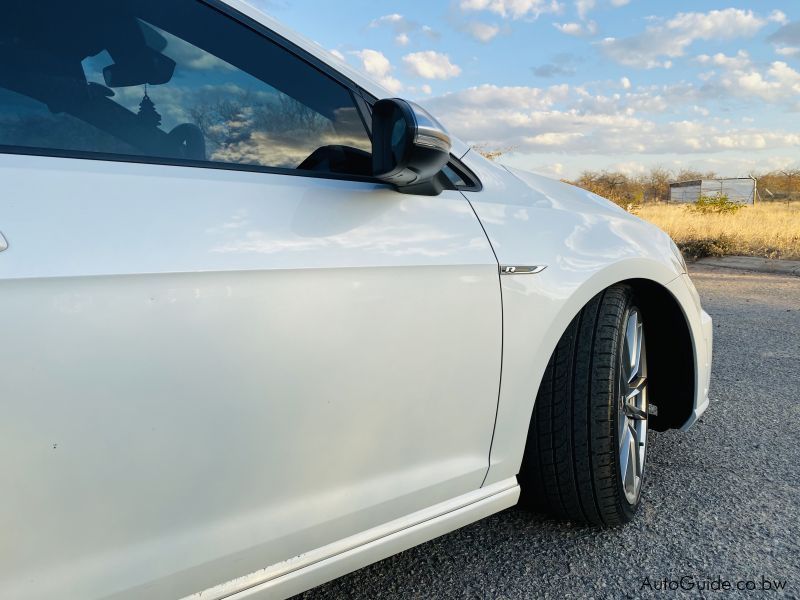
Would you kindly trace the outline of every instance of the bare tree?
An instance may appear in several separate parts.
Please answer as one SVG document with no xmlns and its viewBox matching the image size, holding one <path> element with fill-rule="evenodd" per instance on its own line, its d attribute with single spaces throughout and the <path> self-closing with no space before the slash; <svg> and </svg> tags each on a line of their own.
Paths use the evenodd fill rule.
<svg viewBox="0 0 800 600">
<path fill-rule="evenodd" d="M 263 133 L 274 139 L 280 139 L 282 144 L 288 147 L 301 145 L 306 146 L 309 140 L 320 140 L 327 134 L 332 133 L 332 121 L 290 97 L 280 93 L 269 96 L 258 96 L 246 92 L 243 94 L 210 101 L 206 100 L 199 101 L 188 111 L 193 123 L 198 126 L 211 146 L 211 152 L 224 150 L 252 139 L 254 134 Z"/>
<path fill-rule="evenodd" d="M 660 166 L 655 166 L 643 178 L 644 187 L 643 196 L 644 201 L 648 201 L 663 202 L 668 200 L 670 195 L 670 184 L 672 181 L 672 173 L 666 169 Z"/>
<path fill-rule="evenodd" d="M 794 169 L 786 171 L 779 171 L 785 177 L 786 181 L 786 198 L 787 204 L 792 200 L 795 188 L 795 182 L 798 177 L 800 177 L 800 169 Z"/>
<path fill-rule="evenodd" d="M 717 178 L 717 174 L 712 171 L 703 172 L 701 171 L 689 168 L 685 168 L 675 173 L 674 181 L 692 181 L 704 179 L 713 179 Z"/>
</svg>

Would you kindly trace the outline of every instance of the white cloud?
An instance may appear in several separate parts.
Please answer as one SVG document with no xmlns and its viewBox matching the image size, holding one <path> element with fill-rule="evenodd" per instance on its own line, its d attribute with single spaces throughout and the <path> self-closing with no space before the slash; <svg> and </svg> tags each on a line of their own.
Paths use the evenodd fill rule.
<svg viewBox="0 0 800 600">
<path fill-rule="evenodd" d="M 346 62 L 346 59 L 344 55 L 339 50 L 335 49 L 331 49 L 330 52 L 331 54 L 341 61 Z"/>
<path fill-rule="evenodd" d="M 431 86 L 427 84 L 424 84 L 420 86 L 408 86 L 405 91 L 412 97 L 417 97 L 421 95 L 430 96 L 433 90 Z"/>
<path fill-rule="evenodd" d="M 386 77 L 392 70 L 392 65 L 386 56 L 382 53 L 378 51 L 370 49 L 365 49 L 360 51 L 354 52 L 362 61 L 363 69 L 369 74 L 375 77 Z"/>
<path fill-rule="evenodd" d="M 494 107 L 500 110 L 543 110 L 551 108 L 555 103 L 567 100 L 569 96 L 570 87 L 565 84 L 544 88 L 520 86 L 512 87 L 503 87 L 487 84 L 471 87 L 461 91 L 445 95 L 440 98 L 444 106 L 455 105 L 462 107 L 474 107 L 479 110 L 485 107 Z"/>
<path fill-rule="evenodd" d="M 490 41 L 501 31 L 499 26 L 478 21 L 472 21 L 465 26 L 465 30 L 474 38 L 485 43 Z"/>
<path fill-rule="evenodd" d="M 639 162 L 632 161 L 616 162 L 609 166 L 609 170 L 613 172 L 620 172 L 630 177 L 642 175 L 647 172 L 647 168 Z"/>
<path fill-rule="evenodd" d="M 403 57 L 403 61 L 414 74 L 425 79 L 449 79 L 458 76 L 461 72 L 461 68 L 450 61 L 448 55 L 439 53 L 434 51 L 424 51 L 409 54 Z"/>
<path fill-rule="evenodd" d="M 541 14 L 550 13 L 559 13 L 563 8 L 561 4 L 556 0 L 460 0 L 459 5 L 462 10 L 467 11 L 491 11 L 505 18 L 509 17 L 513 19 L 528 18 L 538 18 Z"/>
<path fill-rule="evenodd" d="M 571 142 L 575 141 L 579 141 L 586 135 L 582 132 L 545 132 L 531 136 L 523 137 L 522 140 L 526 145 L 533 146 L 540 148 L 555 147 L 561 147 L 567 145 Z"/>
<path fill-rule="evenodd" d="M 674 58 L 684 56 L 689 47 L 695 42 L 701 40 L 728 40 L 740 37 L 751 37 L 767 24 L 767 20 L 758 16 L 751 10 L 728 8 L 723 10 L 713 10 L 706 13 L 692 12 L 679 14 L 663 23 L 650 26 L 642 33 L 628 38 L 606 38 L 599 44 L 608 57 L 624 65 L 640 68 L 672 67 L 672 62 L 661 58 Z"/>
<path fill-rule="evenodd" d="M 636 154 L 704 154 L 735 150 L 753 151 L 761 149 L 790 148 L 800 142 L 800 133 L 782 130 L 762 130 L 754 128 L 744 128 L 704 116 L 702 106 L 699 111 L 700 121 L 681 118 L 671 121 L 656 121 L 639 116 L 631 107 L 625 108 L 626 98 L 618 95 L 605 98 L 588 96 L 587 101 L 569 107 L 567 101 L 574 90 L 568 86 L 554 86 L 550 88 L 506 87 L 484 85 L 432 99 L 426 102 L 454 133 L 470 143 L 481 143 L 489 147 L 513 147 L 520 153 L 555 152 L 590 154 L 605 156 Z"/>
<path fill-rule="evenodd" d="M 563 33 L 570 35 L 580 35 L 582 32 L 582 28 L 581 24 L 574 22 L 569 23 L 553 23 L 554 27 Z"/>
<path fill-rule="evenodd" d="M 768 18 L 769 21 L 781 24 L 785 24 L 788 22 L 788 18 L 786 14 L 782 11 L 776 9 L 771 12 Z"/>
<path fill-rule="evenodd" d="M 704 65 L 713 65 L 718 67 L 733 68 L 743 68 L 751 64 L 749 55 L 746 51 L 741 50 L 734 56 L 729 56 L 722 53 L 718 53 L 712 56 L 708 55 L 699 55 L 696 59 L 697 62 Z"/>
<path fill-rule="evenodd" d="M 371 49 L 363 49 L 365 50 L 351 52 L 361 60 L 364 71 L 369 75 L 373 77 L 382 85 L 390 91 L 394 93 L 399 92 L 403 87 L 402 83 L 392 75 L 393 67 L 387 57 L 381 52 Z"/>
<path fill-rule="evenodd" d="M 775 50 L 776 53 L 782 56 L 793 56 L 800 55 L 800 47 L 784 46 L 786 47 L 777 47 Z"/>
<path fill-rule="evenodd" d="M 409 44 L 413 35 L 419 35 L 424 36 L 430 39 L 438 39 L 440 34 L 427 25 L 421 25 L 415 21 L 410 20 L 401 14 L 397 13 L 391 13 L 380 17 L 370 22 L 369 28 L 389 27 L 395 34 L 395 42 L 401 46 L 405 46 Z"/>
<path fill-rule="evenodd" d="M 690 34 L 690 42 L 699 39 L 705 40 L 720 39 L 730 39 L 742 36 L 751 36 L 758 32 L 764 25 L 764 20 L 755 15 L 752 10 L 746 10 L 730 8 L 722 10 L 713 10 L 707 13 L 680 13 L 667 22 L 667 29 L 680 33 Z"/>
<path fill-rule="evenodd" d="M 627 77 L 622 77 L 620 81 L 621 86 L 625 89 L 627 90 L 631 88 L 631 82 L 629 78 Z"/>
<path fill-rule="evenodd" d="M 746 51 L 739 51 L 734 57 L 720 53 L 713 55 L 700 55 L 696 59 L 699 63 L 712 65 L 720 69 L 709 76 L 706 82 L 707 93 L 719 96 L 736 97 L 748 100 L 757 99 L 762 102 L 787 105 L 791 110 L 800 110 L 800 73 L 783 61 L 775 61 L 768 65 L 755 64 Z"/>
<path fill-rule="evenodd" d="M 579 152 L 572 152 L 559 158 L 559 169 L 550 162 L 553 158 L 553 150 L 534 153 L 527 152 L 510 154 L 503 157 L 502 162 L 520 168 L 555 178 L 575 179 L 581 172 L 588 169 L 597 171 L 606 170 L 613 171 L 620 170 L 633 174 L 648 170 L 653 167 L 670 170 L 674 173 L 687 168 L 703 171 L 713 171 L 723 176 L 740 177 L 782 169 L 797 167 L 797 158 L 784 151 L 768 149 L 760 152 L 735 151 L 723 150 L 719 152 L 687 155 L 663 153 L 659 154 L 630 154 L 607 157 L 597 154 L 583 154 Z"/>
<path fill-rule="evenodd" d="M 593 21 L 583 24 L 575 22 L 565 23 L 553 23 L 554 27 L 565 34 L 577 37 L 593 35 L 597 32 L 597 24 Z"/>
<path fill-rule="evenodd" d="M 629 4 L 630 0 L 611 0 L 611 2 L 612 6 L 617 7 L 621 7 L 626 5 Z"/>
<path fill-rule="evenodd" d="M 556 179 L 563 177 L 565 170 L 564 164 L 556 162 L 557 163 L 549 163 L 540 165 L 532 168 L 531 171 L 542 175 Z"/>
<path fill-rule="evenodd" d="M 400 25 L 404 24 L 408 22 L 403 15 L 396 13 L 385 15 L 373 20 L 368 27 L 375 28 L 385 24 L 390 24 L 394 26 Z"/>
<path fill-rule="evenodd" d="M 585 20 L 588 12 L 595 8 L 596 4 L 596 0 L 576 0 L 575 4 L 578 15 L 581 20 Z"/>
<path fill-rule="evenodd" d="M 758 97 L 763 100 L 772 101 L 783 99 L 796 99 L 800 94 L 800 73 L 792 68 L 786 62 L 776 61 L 771 64 L 764 74 L 754 69 L 749 71 L 734 70 L 729 77 L 723 77 L 722 83 L 730 92 Z"/>
</svg>

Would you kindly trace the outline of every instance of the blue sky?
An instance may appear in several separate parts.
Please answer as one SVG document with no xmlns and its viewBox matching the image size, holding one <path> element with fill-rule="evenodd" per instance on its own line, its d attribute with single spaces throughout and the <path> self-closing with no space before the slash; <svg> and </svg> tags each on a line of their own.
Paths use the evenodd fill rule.
<svg viewBox="0 0 800 600">
<path fill-rule="evenodd" d="M 470 143 L 509 150 L 504 162 L 559 177 L 575 177 L 582 169 L 619 169 L 633 174 L 656 165 L 672 170 L 692 167 L 733 176 L 800 165 L 800 3 L 784 0 L 736 3 L 705 0 L 658 2 L 651 0 L 513 0 L 367 1 L 345 0 L 323 3 L 318 0 L 249 0 L 279 20 L 331 50 L 382 82 L 399 96 L 415 99 L 426 105 L 457 135 Z"/>
</svg>

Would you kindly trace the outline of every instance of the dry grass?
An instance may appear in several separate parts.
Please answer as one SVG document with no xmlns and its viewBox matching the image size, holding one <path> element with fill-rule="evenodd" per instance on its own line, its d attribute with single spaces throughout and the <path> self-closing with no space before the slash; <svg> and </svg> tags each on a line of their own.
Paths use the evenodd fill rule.
<svg viewBox="0 0 800 600">
<path fill-rule="evenodd" d="M 773 202 L 747 206 L 733 214 L 699 214 L 692 212 L 684 205 L 662 204 L 649 204 L 638 207 L 633 211 L 642 218 L 653 223 L 668 233 L 689 259 L 710 256 L 739 255 L 786 259 L 800 259 L 800 201 L 789 204 Z"/>
</svg>

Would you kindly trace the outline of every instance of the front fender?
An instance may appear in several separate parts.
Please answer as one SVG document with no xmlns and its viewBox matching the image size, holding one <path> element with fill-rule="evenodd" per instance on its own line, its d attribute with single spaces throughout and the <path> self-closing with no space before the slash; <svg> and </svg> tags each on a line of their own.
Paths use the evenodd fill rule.
<svg viewBox="0 0 800 600">
<path fill-rule="evenodd" d="M 551 354 L 570 322 L 593 297 L 612 285 L 628 280 L 647 280 L 666 288 L 681 276 L 682 268 L 672 249 L 668 235 L 594 195 L 569 185 L 526 174 L 514 173 L 470 155 L 466 162 L 482 180 L 483 192 L 466 193 L 491 242 L 501 266 L 523 266 L 546 265 L 546 269 L 538 274 L 501 275 L 503 306 L 503 367 L 497 418 L 487 484 L 516 475 L 521 464 L 530 420 L 537 391 Z"/>
<path fill-rule="evenodd" d="M 517 475 L 522 461 L 534 402 L 549 359 L 568 325 L 594 296 L 613 285 L 629 279 L 653 280 L 651 274 L 657 266 L 643 259 L 616 263 L 600 269 L 582 281 L 565 277 L 565 272 L 557 266 L 538 275 L 501 276 L 503 311 L 503 355 L 502 374 L 495 429 L 490 459 L 490 469 L 486 484 Z"/>
</svg>

